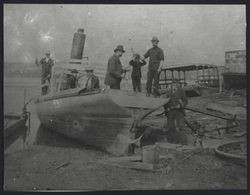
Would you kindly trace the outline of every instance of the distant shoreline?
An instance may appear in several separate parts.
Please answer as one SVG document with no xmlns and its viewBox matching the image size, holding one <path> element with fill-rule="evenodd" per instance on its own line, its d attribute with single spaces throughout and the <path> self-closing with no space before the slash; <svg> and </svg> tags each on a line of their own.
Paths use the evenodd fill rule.
<svg viewBox="0 0 250 195">
<path fill-rule="evenodd" d="M 4 87 L 36 87 L 40 86 L 41 81 L 39 77 L 28 77 L 30 78 L 24 77 L 8 77 L 4 76 L 4 82 L 3 80 Z"/>
</svg>

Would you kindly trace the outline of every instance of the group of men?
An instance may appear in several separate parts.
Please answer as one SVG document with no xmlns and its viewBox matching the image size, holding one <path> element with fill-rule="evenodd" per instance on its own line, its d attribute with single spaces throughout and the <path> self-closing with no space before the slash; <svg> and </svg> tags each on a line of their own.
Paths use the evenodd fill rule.
<svg viewBox="0 0 250 195">
<path fill-rule="evenodd" d="M 159 41 L 157 37 L 153 37 L 151 41 L 153 47 L 146 52 L 141 59 L 137 53 L 134 59 L 130 63 L 133 67 L 132 78 L 134 91 L 137 87 L 140 92 L 141 90 L 141 85 L 140 81 L 141 77 L 141 70 L 136 65 L 142 66 L 146 64 L 145 59 L 149 58 L 146 87 L 147 93 L 146 95 L 149 96 L 152 94 L 155 96 L 159 96 L 158 87 L 158 83 L 159 73 L 163 65 L 164 59 L 164 54 L 162 49 L 158 47 Z M 168 118 L 167 128 L 168 126 L 167 136 L 169 141 L 173 143 L 178 143 L 187 144 L 187 137 L 183 131 L 184 123 L 184 114 L 185 116 L 184 108 L 187 104 L 187 98 L 184 91 L 182 90 L 178 81 L 174 79 L 171 88 L 171 89 L 165 96 L 169 97 L 170 99 L 169 103 L 164 106 L 166 114 Z M 127 70 L 122 68 L 122 65 L 120 59 L 125 51 L 122 45 L 118 45 L 114 50 L 114 54 L 109 58 L 107 67 L 107 71 L 104 83 L 112 89 L 120 89 L 120 85 L 121 81 L 125 76 Z M 54 64 L 52 59 L 50 57 L 50 52 L 46 52 L 46 57 L 41 60 L 40 63 L 42 66 L 42 84 L 49 83 L 51 76 L 51 69 Z M 85 80 L 85 87 L 91 90 L 99 88 L 99 81 L 98 77 L 93 74 L 93 68 L 89 67 L 86 69 L 87 75 L 87 80 Z M 48 90 L 48 86 L 44 86 L 42 89 L 42 95 L 47 94 Z M 39 64 L 37 60 L 35 64 Z M 153 81 L 153 87 L 151 86 Z"/>
<path fill-rule="evenodd" d="M 66 74 L 67 78 L 66 88 L 64 89 L 71 88 L 80 87 L 84 87 L 88 90 L 98 89 L 100 87 L 99 84 L 99 80 L 97 76 L 93 73 L 94 71 L 92 67 L 91 66 L 87 66 L 85 69 L 86 74 L 86 78 L 84 83 L 81 83 L 79 78 L 75 75 L 79 72 L 76 70 L 74 70 L 70 71 L 70 74 Z M 54 62 L 51 58 L 50 50 L 45 52 L 45 57 L 40 60 L 40 62 L 38 62 L 37 58 L 35 62 L 37 66 L 41 66 L 42 70 L 41 73 L 42 95 L 44 95 L 48 94 L 49 90 L 49 84 L 51 79 L 52 69 L 53 65 L 54 67 Z"/>
<path fill-rule="evenodd" d="M 153 47 L 146 52 L 141 60 L 142 61 L 143 61 L 148 58 L 149 58 L 146 88 L 147 88 L 147 96 L 150 96 L 152 93 L 152 82 L 154 82 L 153 87 L 153 92 L 154 96 L 158 96 L 159 95 L 158 88 L 158 81 L 159 73 L 163 65 L 164 59 L 164 54 L 162 49 L 158 47 L 159 40 L 157 37 L 153 37 L 151 41 L 153 46 Z M 105 85 L 107 85 L 112 89 L 120 89 L 120 83 L 122 79 L 125 75 L 127 70 L 123 69 L 122 70 L 122 65 L 120 59 L 125 51 L 122 45 L 118 45 L 114 50 L 114 55 L 111 56 L 108 61 L 107 72 L 105 79 Z M 133 70 L 132 76 L 132 80 L 135 84 L 141 81 L 137 79 L 141 77 L 141 73 L 139 69 L 137 77 L 134 77 L 136 79 L 133 79 L 133 76 L 134 71 Z M 139 88 L 141 88 L 140 85 L 139 83 Z M 131 62 L 130 65 L 132 65 Z M 137 56 L 138 58 L 138 53 Z"/>
</svg>

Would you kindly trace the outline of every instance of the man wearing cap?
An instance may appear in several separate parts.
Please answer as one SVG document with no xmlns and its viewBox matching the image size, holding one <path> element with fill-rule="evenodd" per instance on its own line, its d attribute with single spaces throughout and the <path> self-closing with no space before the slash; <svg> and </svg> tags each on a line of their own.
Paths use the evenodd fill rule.
<svg viewBox="0 0 250 195">
<path fill-rule="evenodd" d="M 50 57 L 50 51 L 46 51 L 45 56 L 45 58 L 42 58 L 39 63 L 37 59 L 36 60 L 35 62 L 37 66 L 40 66 L 41 64 L 42 68 L 41 79 L 41 84 L 45 86 L 42 86 L 42 95 L 44 95 L 48 93 L 49 86 L 48 85 L 50 81 L 51 75 L 51 71 L 53 64 L 54 66 L 54 62 Z"/>
<path fill-rule="evenodd" d="M 85 86 L 87 90 L 91 91 L 97 89 L 99 89 L 99 80 L 97 76 L 95 74 L 94 76 L 93 69 L 93 68 L 89 66 L 85 68 L 85 70 L 87 74 L 87 80 Z"/>
<path fill-rule="evenodd" d="M 67 73 L 65 73 L 66 75 L 66 85 L 64 91 L 65 89 L 76 88 L 77 81 L 77 77 L 78 71 L 75 69 L 72 70 Z"/>
<path fill-rule="evenodd" d="M 147 76 L 147 82 L 146 86 L 147 90 L 147 97 L 148 95 L 149 97 L 152 92 L 152 83 L 154 79 L 154 95 L 157 96 L 158 94 L 158 77 L 159 71 L 160 71 L 163 64 L 164 58 L 164 54 L 162 49 L 158 47 L 158 43 L 159 41 L 157 37 L 153 37 L 151 41 L 153 46 L 152 48 L 147 51 L 144 55 L 144 59 L 149 58 L 149 64 Z"/>
<path fill-rule="evenodd" d="M 125 51 L 122 45 L 118 45 L 114 50 L 114 55 L 111 56 L 108 61 L 106 77 L 105 78 L 105 85 L 111 86 L 109 87 L 112 89 L 120 89 L 120 83 L 123 77 L 125 76 L 126 70 L 124 70 L 122 69 L 122 65 L 120 61 L 120 58 Z"/>
</svg>

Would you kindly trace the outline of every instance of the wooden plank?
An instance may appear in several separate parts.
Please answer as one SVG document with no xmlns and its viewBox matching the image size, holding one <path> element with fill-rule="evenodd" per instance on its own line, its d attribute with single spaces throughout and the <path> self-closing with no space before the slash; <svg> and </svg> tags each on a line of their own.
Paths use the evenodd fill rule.
<svg viewBox="0 0 250 195">
<path fill-rule="evenodd" d="M 157 142 L 156 145 L 161 148 L 166 149 L 170 149 L 182 152 L 185 151 L 189 151 L 197 149 L 197 147 L 193 146 L 186 145 L 176 144 L 169 143 L 165 142 Z"/>
<path fill-rule="evenodd" d="M 117 162 L 103 161 L 99 161 L 99 163 L 106 165 L 119 167 L 124 168 L 139 170 L 144 171 L 154 171 L 160 168 L 161 168 L 163 167 L 159 164 L 154 164 L 138 162 L 129 162 L 125 161 Z"/>
<path fill-rule="evenodd" d="M 242 131 L 244 132 L 241 132 L 233 134 L 234 137 L 240 137 L 246 135 L 246 131 Z"/>
<path fill-rule="evenodd" d="M 232 100 L 226 100 L 224 101 L 219 101 L 217 102 L 224 105 L 233 106 L 238 106 L 238 103 L 236 101 Z"/>
<path fill-rule="evenodd" d="M 116 157 L 112 157 L 107 160 L 115 162 L 128 161 L 140 161 L 141 159 L 141 155 L 137 155 L 135 156 L 130 156 Z"/>
<path fill-rule="evenodd" d="M 129 162 L 136 161 L 141 161 L 142 159 L 141 155 L 137 155 L 133 156 L 129 156 L 117 157 L 112 157 L 108 159 L 109 161 L 116 162 L 120 162 L 124 161 L 123 162 L 127 161 L 127 162 L 131 161 Z M 162 159 L 167 158 L 170 156 L 168 155 L 159 155 L 161 156 L 158 158 Z"/>
</svg>

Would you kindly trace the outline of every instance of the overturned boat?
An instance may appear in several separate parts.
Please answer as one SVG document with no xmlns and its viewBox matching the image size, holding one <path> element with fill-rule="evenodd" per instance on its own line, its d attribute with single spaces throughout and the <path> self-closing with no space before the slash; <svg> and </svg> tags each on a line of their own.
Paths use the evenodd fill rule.
<svg viewBox="0 0 250 195">
<path fill-rule="evenodd" d="M 115 155 L 122 155 L 127 153 L 130 144 L 134 142 L 134 131 L 142 119 L 151 112 L 167 103 L 169 99 L 146 97 L 145 94 L 132 92 L 127 90 L 97 89 L 89 91 L 84 87 L 69 88 L 65 87 L 64 77 L 67 71 L 84 72 L 84 65 L 81 64 L 83 46 L 81 44 L 78 49 L 74 44 L 74 42 L 80 43 L 74 40 L 82 37 L 85 41 L 85 36 L 78 35 L 74 38 L 71 57 L 76 56 L 64 67 L 59 65 L 55 65 L 52 72 L 52 76 L 50 84 L 50 90 L 49 94 L 38 97 L 35 101 L 37 114 L 43 126 L 52 130 L 83 142 L 87 144 L 95 146 Z M 79 51 L 81 51 L 79 55 L 73 53 Z M 82 34 L 82 30 L 77 32 Z"/>
<path fill-rule="evenodd" d="M 42 96 L 36 100 L 36 105 L 37 113 L 42 125 L 57 132 L 84 142 L 84 143 L 98 147 L 113 154 L 118 155 L 125 154 L 130 143 L 123 139 L 125 137 L 132 139 L 134 138 L 133 128 L 136 128 L 135 123 L 147 113 L 163 105 L 167 102 L 167 99 L 145 97 L 145 95 L 143 94 L 130 95 L 129 92 L 120 90 L 100 90 L 87 92 L 83 89 L 69 89 L 62 92 L 53 93 L 48 95 Z"/>
</svg>

